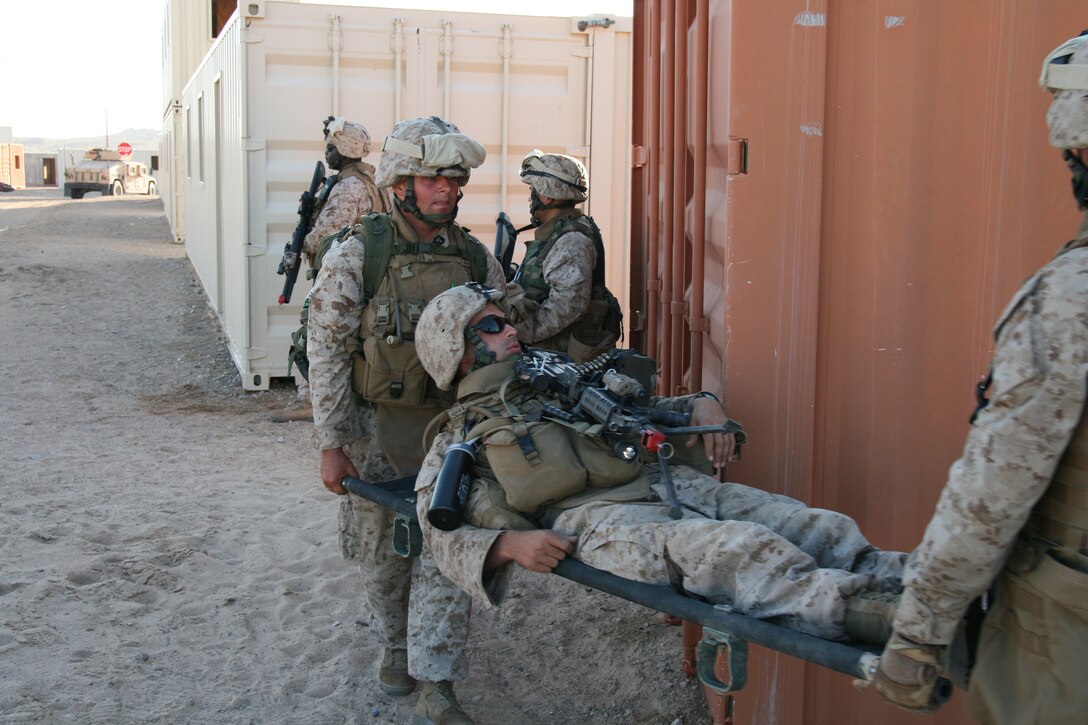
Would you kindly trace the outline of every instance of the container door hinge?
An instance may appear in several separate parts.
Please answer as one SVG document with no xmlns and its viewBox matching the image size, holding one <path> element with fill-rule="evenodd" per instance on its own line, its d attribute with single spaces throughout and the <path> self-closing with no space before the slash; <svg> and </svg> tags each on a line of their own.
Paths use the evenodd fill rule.
<svg viewBox="0 0 1088 725">
<path fill-rule="evenodd" d="M 649 153 L 645 146 L 637 145 L 633 145 L 631 151 L 631 162 L 632 168 L 642 168 L 649 162 Z"/>
<path fill-rule="evenodd" d="M 689 328 L 693 332 L 703 333 L 708 331 L 710 326 L 709 323 L 709 318 L 704 316 L 692 316 L 688 321 Z"/>
</svg>

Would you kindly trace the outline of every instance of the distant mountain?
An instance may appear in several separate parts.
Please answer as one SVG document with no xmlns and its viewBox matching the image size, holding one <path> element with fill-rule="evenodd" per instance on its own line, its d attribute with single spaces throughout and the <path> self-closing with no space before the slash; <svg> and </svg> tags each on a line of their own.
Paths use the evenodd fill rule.
<svg viewBox="0 0 1088 725">
<path fill-rule="evenodd" d="M 51 153 L 65 148 L 72 152 L 76 152 L 93 147 L 104 147 L 107 143 L 104 135 L 86 137 L 61 139 L 34 137 L 13 137 L 13 143 L 22 144 L 26 152 Z M 109 147 L 115 150 L 120 142 L 127 142 L 132 145 L 134 149 L 158 149 L 160 131 L 152 129 L 127 129 L 119 132 L 111 132 L 109 136 Z"/>
</svg>

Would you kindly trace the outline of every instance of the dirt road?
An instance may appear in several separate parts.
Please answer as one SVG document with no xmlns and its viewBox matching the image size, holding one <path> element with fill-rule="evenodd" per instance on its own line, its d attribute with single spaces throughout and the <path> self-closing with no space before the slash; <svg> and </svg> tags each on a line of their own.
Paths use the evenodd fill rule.
<svg viewBox="0 0 1088 725">
<path fill-rule="evenodd" d="M 403 723 L 409 721 L 415 698 L 391 699 L 377 687 L 374 667 L 380 651 L 368 637 L 355 569 L 339 557 L 335 527 L 337 500 L 318 483 L 310 423 L 273 424 L 266 415 L 293 402 L 294 387 L 276 382 L 268 393 L 244 393 L 219 327 L 181 246 L 172 244 L 159 200 L 140 197 L 64 199 L 56 189 L 0 194 L 0 320 L 5 339 L 0 394 L 0 719 L 9 723 Z M 709 723 L 698 688 L 679 674 L 679 628 L 664 626 L 658 614 L 554 577 L 521 573 L 502 610 L 476 610 L 470 649 L 472 675 L 457 687 L 464 706 L 483 723 Z"/>
</svg>

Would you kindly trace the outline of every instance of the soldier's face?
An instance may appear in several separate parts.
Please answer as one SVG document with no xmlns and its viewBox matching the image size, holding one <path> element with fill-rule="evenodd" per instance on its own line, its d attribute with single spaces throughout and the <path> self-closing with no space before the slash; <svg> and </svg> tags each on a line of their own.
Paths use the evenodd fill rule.
<svg viewBox="0 0 1088 725">
<path fill-rule="evenodd" d="M 326 146 L 325 157 L 327 165 L 331 168 L 338 168 L 342 158 L 339 152 L 333 144 L 327 142 Z"/>
<path fill-rule="evenodd" d="M 505 317 L 505 313 L 497 305 L 488 304 L 472 318 L 469 325 L 481 339 L 491 352 L 495 354 L 498 363 L 521 354 L 522 350 L 518 340 L 516 329 L 509 324 Z M 490 329 L 498 329 L 498 332 L 489 332 Z M 492 318 L 486 322 L 484 318 Z"/>
<path fill-rule="evenodd" d="M 456 207 L 459 187 L 457 178 L 441 176 L 433 177 L 414 177 L 414 191 L 417 205 L 423 214 L 451 214 Z"/>
</svg>

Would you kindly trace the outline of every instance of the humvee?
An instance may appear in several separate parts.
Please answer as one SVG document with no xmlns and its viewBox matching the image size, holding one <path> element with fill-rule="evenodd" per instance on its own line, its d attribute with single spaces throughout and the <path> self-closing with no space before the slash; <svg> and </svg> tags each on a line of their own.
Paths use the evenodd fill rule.
<svg viewBox="0 0 1088 725">
<path fill-rule="evenodd" d="M 124 160 L 118 152 L 109 149 L 93 148 L 86 151 L 83 158 L 65 172 L 64 196 L 80 200 L 88 191 L 98 191 L 105 195 L 117 196 L 128 193 L 141 193 L 150 195 L 156 193 L 156 180 L 151 175 L 146 165 L 142 163 Z"/>
</svg>

